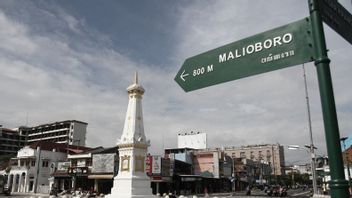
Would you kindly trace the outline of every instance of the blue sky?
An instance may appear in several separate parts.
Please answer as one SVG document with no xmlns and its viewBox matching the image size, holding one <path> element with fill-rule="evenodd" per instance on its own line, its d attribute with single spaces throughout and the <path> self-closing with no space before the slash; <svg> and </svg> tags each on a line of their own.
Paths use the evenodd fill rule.
<svg viewBox="0 0 352 198">
<path fill-rule="evenodd" d="M 128 100 L 126 90 L 127 86 L 132 83 L 133 73 L 138 69 L 140 76 L 140 81 L 146 90 L 143 102 L 144 122 L 146 135 L 151 141 L 150 152 L 156 154 L 161 153 L 163 148 L 176 147 L 177 133 L 189 131 L 201 131 L 207 133 L 209 146 L 214 147 L 269 143 L 280 143 L 284 145 L 304 145 L 309 143 L 303 79 L 301 66 L 292 67 L 186 93 L 172 80 L 185 59 L 200 53 L 226 44 L 303 18 L 308 16 L 307 2 L 303 0 L 238 1 L 218 0 L 171 1 L 167 0 L 113 1 L 108 0 L 98 1 L 87 0 L 68 1 L 18 1 L 2 0 L 0 4 L 0 81 L 1 98 L 0 125 L 11 128 L 26 124 L 33 125 L 62 120 L 75 119 L 88 122 L 87 146 L 113 146 L 121 135 Z M 352 48 L 350 44 L 325 25 L 325 31 L 331 66 L 341 136 L 350 136 L 352 128 L 352 94 L 350 90 L 352 71 L 350 67 Z M 313 63 L 306 63 L 313 125 L 314 140 L 320 155 L 326 154 L 324 134 L 316 72 Z M 286 159 L 291 162 L 308 158 L 305 151 L 290 151 L 286 150 Z M 351 11 L 351 2 L 346 0 L 343 4 Z"/>
</svg>

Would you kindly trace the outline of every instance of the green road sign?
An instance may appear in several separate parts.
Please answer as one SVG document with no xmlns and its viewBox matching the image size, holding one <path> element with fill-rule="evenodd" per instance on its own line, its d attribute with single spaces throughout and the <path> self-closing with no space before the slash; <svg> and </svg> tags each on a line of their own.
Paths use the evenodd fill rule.
<svg viewBox="0 0 352 198">
<path fill-rule="evenodd" d="M 226 45 L 186 59 L 184 63 L 175 78 L 175 80 L 186 92 L 250 76 L 308 62 L 314 60 L 313 42 L 311 36 L 311 27 L 309 17 L 296 22 L 261 33 L 236 42 L 231 43 Z"/>
<path fill-rule="evenodd" d="M 317 1 L 319 10 L 322 18 L 325 23 L 327 24 L 338 33 L 351 44 L 352 44 L 352 16 L 340 3 L 335 0 L 319 0 L 321 1 Z"/>
</svg>

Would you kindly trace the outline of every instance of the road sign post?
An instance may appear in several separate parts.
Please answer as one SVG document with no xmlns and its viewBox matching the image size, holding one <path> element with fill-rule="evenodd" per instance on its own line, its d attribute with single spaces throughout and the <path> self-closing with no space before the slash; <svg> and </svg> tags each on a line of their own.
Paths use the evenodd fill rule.
<svg viewBox="0 0 352 198">
<path fill-rule="evenodd" d="M 336 111 L 336 110 L 329 63 L 330 59 L 328 58 L 322 22 L 318 7 L 317 0 L 308 0 L 313 33 L 314 45 L 316 59 L 315 63 L 317 71 L 321 100 L 323 115 L 326 141 L 328 154 L 331 179 L 329 186 L 331 190 L 331 198 L 349 198 L 348 183 L 345 179 L 342 158 L 341 151 L 339 130 Z"/>
<path fill-rule="evenodd" d="M 346 9 L 336 0 L 319 0 L 321 1 L 317 1 L 318 9 L 321 16 L 322 20 L 339 34 L 351 44 L 352 44 L 352 16 L 347 9 Z"/>
<path fill-rule="evenodd" d="M 209 51 L 186 59 L 175 78 L 175 80 L 186 92 L 238 79 L 275 70 L 308 62 L 313 61 L 314 57 L 314 53 L 312 44 L 313 42 L 311 35 L 311 27 L 309 18 L 306 18 L 244 39 L 243 39 Z"/>
</svg>

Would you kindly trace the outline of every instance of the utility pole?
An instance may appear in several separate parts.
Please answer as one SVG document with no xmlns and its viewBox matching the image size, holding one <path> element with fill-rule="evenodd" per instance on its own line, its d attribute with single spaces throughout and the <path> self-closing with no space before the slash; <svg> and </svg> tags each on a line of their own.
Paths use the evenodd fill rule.
<svg viewBox="0 0 352 198">
<path fill-rule="evenodd" d="M 307 86 L 307 82 L 305 68 L 304 64 L 302 65 L 303 69 L 303 73 L 305 89 L 306 101 L 308 118 L 308 122 L 310 138 L 310 144 L 308 148 L 310 149 L 311 159 L 311 164 L 312 178 L 313 190 L 313 194 L 318 194 L 317 184 L 316 177 L 316 171 L 315 154 L 314 150 L 315 148 L 313 142 L 312 126 L 311 121 L 311 117 L 310 108 L 308 91 Z"/>
<path fill-rule="evenodd" d="M 36 173 L 35 182 L 34 189 L 34 193 L 37 193 L 38 191 L 38 180 L 40 173 L 40 167 L 41 163 L 39 162 L 41 162 L 40 157 L 41 159 L 41 145 L 39 146 L 37 146 L 37 150 L 35 151 L 37 151 L 36 168 Z"/>
<path fill-rule="evenodd" d="M 312 28 L 312 34 L 314 42 L 315 56 L 315 64 L 317 72 L 323 116 L 326 142 L 328 154 L 331 179 L 329 182 L 329 186 L 331 190 L 331 198 L 349 198 L 348 183 L 345 179 L 341 151 L 341 146 L 336 146 L 340 144 L 340 139 L 338 123 L 335 103 L 332 82 L 330 68 L 330 59 L 328 58 L 322 21 L 319 9 L 318 8 L 318 0 L 308 0 L 308 3 Z"/>
</svg>

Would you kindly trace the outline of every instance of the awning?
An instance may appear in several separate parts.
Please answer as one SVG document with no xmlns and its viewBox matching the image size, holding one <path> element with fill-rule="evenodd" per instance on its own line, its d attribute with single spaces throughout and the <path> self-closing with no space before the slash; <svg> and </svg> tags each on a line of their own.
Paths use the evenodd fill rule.
<svg viewBox="0 0 352 198">
<path fill-rule="evenodd" d="M 90 175 L 89 174 L 88 179 L 113 179 L 113 174 L 110 174 L 106 175 Z"/>
<path fill-rule="evenodd" d="M 166 177 L 156 176 L 152 176 L 151 178 L 151 182 L 158 182 L 156 183 L 161 182 L 172 182 L 172 178 L 170 177 Z"/>
<path fill-rule="evenodd" d="M 66 177 L 70 177 L 72 176 L 66 173 L 68 172 L 55 172 L 50 176 L 57 178 L 58 178 L 61 177 L 59 178 Z"/>
<path fill-rule="evenodd" d="M 188 181 L 198 181 L 202 180 L 203 177 L 198 175 L 178 175 L 181 177 L 181 181 L 187 182 Z"/>
</svg>

